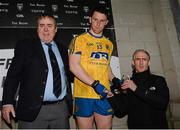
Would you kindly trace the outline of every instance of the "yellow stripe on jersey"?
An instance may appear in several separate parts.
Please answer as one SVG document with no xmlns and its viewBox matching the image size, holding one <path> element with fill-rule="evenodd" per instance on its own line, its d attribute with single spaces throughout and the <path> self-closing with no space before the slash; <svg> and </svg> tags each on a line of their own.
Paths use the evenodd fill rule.
<svg viewBox="0 0 180 130">
<path fill-rule="evenodd" d="M 103 36 L 104 37 L 98 38 L 93 36 L 89 33 L 88 32 L 80 35 L 73 39 L 71 43 L 69 48 L 70 50 L 70 54 L 81 54 L 81 65 L 86 72 L 92 77 L 96 80 L 99 80 L 101 84 L 102 84 L 109 90 L 110 90 L 108 74 L 108 70 L 110 63 L 110 58 L 112 53 L 113 47 L 113 46 L 112 42 Z M 74 97 L 88 98 L 92 98 L 99 99 L 99 95 L 96 94 L 92 87 L 84 83 L 77 78 L 75 78 L 74 81 L 74 94 L 73 92 Z"/>
</svg>

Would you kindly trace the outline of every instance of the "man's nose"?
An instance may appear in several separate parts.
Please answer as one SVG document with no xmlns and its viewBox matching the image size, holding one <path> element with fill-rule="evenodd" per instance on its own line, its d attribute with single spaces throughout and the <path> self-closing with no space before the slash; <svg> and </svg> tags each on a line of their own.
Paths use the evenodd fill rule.
<svg viewBox="0 0 180 130">
<path fill-rule="evenodd" d="M 142 65 L 143 64 L 143 60 L 140 60 L 140 64 Z"/>
<path fill-rule="evenodd" d="M 100 21 L 97 21 L 97 25 L 99 26 L 100 25 Z"/>
<path fill-rule="evenodd" d="M 48 27 L 46 27 L 45 26 L 44 31 L 48 31 Z"/>
</svg>

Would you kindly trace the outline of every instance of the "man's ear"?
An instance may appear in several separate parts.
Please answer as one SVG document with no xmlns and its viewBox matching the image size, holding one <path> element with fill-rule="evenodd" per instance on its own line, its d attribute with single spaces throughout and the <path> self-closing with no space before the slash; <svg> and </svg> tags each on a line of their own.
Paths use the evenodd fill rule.
<svg viewBox="0 0 180 130">
<path fill-rule="evenodd" d="M 132 59 L 131 65 L 132 69 L 135 69 L 135 64 L 133 60 Z"/>
<path fill-rule="evenodd" d="M 89 16 L 89 22 L 91 25 L 92 21 L 91 23 L 92 19 L 91 16 L 90 18 Z"/>
<path fill-rule="evenodd" d="M 108 24 L 109 20 L 107 20 L 105 24 L 106 26 Z"/>
<path fill-rule="evenodd" d="M 134 60 L 132 60 L 131 63 L 133 65 L 135 65 Z"/>
<path fill-rule="evenodd" d="M 56 26 L 55 32 L 57 32 L 57 28 Z"/>
</svg>

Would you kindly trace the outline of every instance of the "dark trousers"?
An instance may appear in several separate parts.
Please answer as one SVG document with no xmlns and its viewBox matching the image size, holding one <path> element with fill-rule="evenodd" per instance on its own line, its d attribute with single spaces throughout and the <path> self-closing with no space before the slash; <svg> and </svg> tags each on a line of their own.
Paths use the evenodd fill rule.
<svg viewBox="0 0 180 130">
<path fill-rule="evenodd" d="M 65 100 L 62 101 L 54 104 L 50 104 L 42 105 L 41 109 L 37 117 L 33 122 L 19 121 L 18 122 L 18 128 L 21 129 L 49 129 L 47 128 L 54 129 L 69 129 L 70 127 L 68 115 L 68 110 L 67 105 Z"/>
</svg>

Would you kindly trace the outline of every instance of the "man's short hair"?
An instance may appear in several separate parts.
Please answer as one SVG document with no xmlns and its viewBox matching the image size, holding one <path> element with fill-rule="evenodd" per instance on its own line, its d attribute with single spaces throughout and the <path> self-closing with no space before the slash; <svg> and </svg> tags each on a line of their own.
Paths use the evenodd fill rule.
<svg viewBox="0 0 180 130">
<path fill-rule="evenodd" d="M 136 59 L 135 58 L 135 55 L 139 52 L 144 52 L 148 57 L 150 61 L 150 54 L 144 49 L 138 49 L 136 50 L 135 51 L 132 56 L 132 60 Z"/>
<path fill-rule="evenodd" d="M 40 20 L 47 17 L 48 18 L 52 19 L 54 22 L 55 26 L 57 26 L 57 21 L 55 17 L 54 18 L 53 14 L 43 13 L 37 16 L 37 26 L 39 21 Z"/>
<path fill-rule="evenodd" d="M 99 6 L 95 6 L 90 12 L 90 15 L 88 16 L 92 17 L 94 13 L 95 12 L 99 12 L 105 15 L 107 18 L 108 20 L 108 9 L 107 11 L 106 6 L 101 5 L 97 5 Z"/>
</svg>

